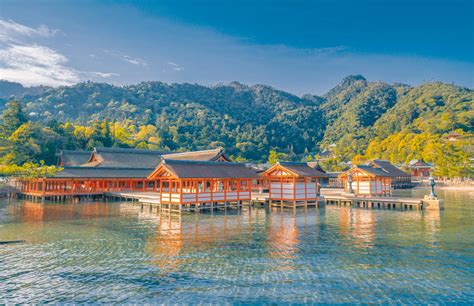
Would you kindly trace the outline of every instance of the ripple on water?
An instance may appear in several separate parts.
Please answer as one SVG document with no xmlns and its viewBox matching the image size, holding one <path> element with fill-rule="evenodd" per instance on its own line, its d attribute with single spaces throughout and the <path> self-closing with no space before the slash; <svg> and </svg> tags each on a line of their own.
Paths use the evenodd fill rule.
<svg viewBox="0 0 474 306">
<path fill-rule="evenodd" d="M 473 207 L 466 207 L 469 199 L 455 195 L 443 213 L 379 211 L 333 207 L 290 213 L 257 209 L 185 216 L 181 219 L 165 218 L 130 204 L 109 203 L 70 205 L 56 205 L 52 208 L 39 205 L 0 202 L 0 239 L 26 239 L 26 244 L 0 246 L 0 302 L 19 303 L 53 302 L 102 303 L 186 303 L 199 301 L 205 303 L 315 303 L 427 303 L 468 303 L 473 301 L 474 266 Z"/>
</svg>

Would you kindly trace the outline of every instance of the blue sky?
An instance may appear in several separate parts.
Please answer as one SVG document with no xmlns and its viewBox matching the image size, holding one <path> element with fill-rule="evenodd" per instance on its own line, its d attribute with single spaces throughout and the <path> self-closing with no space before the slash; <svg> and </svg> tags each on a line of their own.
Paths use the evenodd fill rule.
<svg viewBox="0 0 474 306">
<path fill-rule="evenodd" d="M 203 85 L 236 81 L 248 84 L 264 83 L 300 95 L 306 93 L 322 94 L 349 74 L 362 74 L 371 81 L 400 82 L 416 85 L 424 82 L 441 81 L 474 87 L 474 1 L 441 0 L 385 1 L 366 0 L 352 1 L 279 1 L 196 1 L 43 1 L 1 0 L 0 5 L 0 78 L 16 81 L 27 85 L 65 85 L 87 80 L 120 84 L 127 84 L 150 80 L 199 83 Z"/>
</svg>

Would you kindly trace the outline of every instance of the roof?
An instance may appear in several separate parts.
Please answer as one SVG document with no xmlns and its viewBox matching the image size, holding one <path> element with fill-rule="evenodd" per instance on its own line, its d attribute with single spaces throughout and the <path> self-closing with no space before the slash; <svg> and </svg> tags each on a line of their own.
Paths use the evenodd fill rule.
<svg viewBox="0 0 474 306">
<path fill-rule="evenodd" d="M 212 161 L 220 159 L 229 160 L 225 156 L 222 148 L 210 150 L 183 152 L 178 153 L 150 150 L 136 149 L 114 148 L 95 148 L 88 162 L 84 166 L 97 167 L 108 167 L 143 168 L 155 169 L 158 166 L 162 159 L 172 160 L 187 160 Z"/>
<path fill-rule="evenodd" d="M 462 136 L 462 135 L 456 132 L 452 131 L 450 132 L 445 136 L 448 137 L 458 137 Z"/>
<path fill-rule="evenodd" d="M 106 168 L 90 167 L 82 167 L 63 167 L 63 170 L 57 173 L 52 178 L 146 178 L 153 170 L 146 168 L 114 168 L 110 167 Z"/>
<path fill-rule="evenodd" d="M 308 163 L 302 162 L 280 162 L 276 164 L 279 165 L 295 174 L 299 177 L 326 177 L 325 173 L 319 171 L 315 169 L 308 165 Z M 270 171 L 271 167 L 270 169 L 267 171 Z"/>
<path fill-rule="evenodd" d="M 384 169 L 374 167 L 370 165 L 357 165 L 352 168 L 348 171 L 351 171 L 357 168 L 362 170 L 366 172 L 375 176 L 377 176 L 390 177 L 391 175 L 383 170 Z"/>
<path fill-rule="evenodd" d="M 325 175 L 326 173 L 326 177 L 331 178 L 336 178 L 343 172 L 326 172 Z"/>
<path fill-rule="evenodd" d="M 369 161 L 369 165 L 370 165 L 381 168 L 382 169 L 392 177 L 410 177 L 410 174 L 407 173 L 401 170 L 386 160 L 376 159 Z"/>
<path fill-rule="evenodd" d="M 95 148 L 88 162 L 83 165 L 88 167 L 113 168 L 146 168 L 153 169 L 161 162 L 161 157 L 165 152 L 160 151 L 136 149 L 114 148 L 110 148 L 98 147 L 100 148 Z"/>
<path fill-rule="evenodd" d="M 164 154 L 163 158 L 167 160 L 185 160 L 206 161 L 216 161 L 221 158 L 227 161 L 231 161 L 224 155 L 224 150 L 221 148 L 216 148 L 216 149 L 197 151 L 184 152 Z"/>
<path fill-rule="evenodd" d="M 430 168 L 433 167 L 429 164 L 424 162 L 424 161 L 416 159 L 413 159 L 415 160 L 411 160 L 408 164 L 408 167 L 423 167 Z"/>
<path fill-rule="evenodd" d="M 258 178 L 259 176 L 255 170 L 248 168 L 245 164 L 241 163 L 228 162 L 202 161 L 176 160 L 163 160 L 159 167 L 151 174 L 147 177 L 153 178 L 155 174 L 164 169 L 172 174 L 175 178 Z"/>
<path fill-rule="evenodd" d="M 307 162 L 307 165 L 310 167 L 323 173 L 326 173 L 320 165 L 319 162 L 315 161 L 316 162 Z"/>
<path fill-rule="evenodd" d="M 76 150 L 62 150 L 58 155 L 58 166 L 78 166 L 87 163 L 90 158 L 92 152 L 90 151 Z"/>
</svg>

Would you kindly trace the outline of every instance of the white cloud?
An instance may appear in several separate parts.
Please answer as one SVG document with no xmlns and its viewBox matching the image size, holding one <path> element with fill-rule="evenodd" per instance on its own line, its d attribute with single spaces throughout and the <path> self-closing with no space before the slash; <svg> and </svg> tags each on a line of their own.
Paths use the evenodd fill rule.
<svg viewBox="0 0 474 306">
<path fill-rule="evenodd" d="M 11 20 L 0 20 L 0 78 L 21 83 L 25 85 L 47 85 L 51 86 L 70 85 L 78 82 L 82 79 L 87 79 L 96 77 L 103 78 L 108 78 L 120 75 L 119 74 L 110 72 L 87 72 L 79 71 L 67 65 L 69 61 L 66 56 L 51 48 L 32 42 L 36 38 L 40 37 L 45 38 L 49 38 L 54 36 L 60 31 L 56 29 L 52 30 L 45 25 L 41 25 L 36 28 L 29 27 L 15 22 Z"/>
<path fill-rule="evenodd" d="M 66 57 L 60 53 L 48 47 L 30 42 L 36 38 L 49 38 L 55 36 L 60 30 L 48 28 L 45 24 L 35 28 L 29 27 L 10 20 L 6 20 L 0 19 L 0 77 L 7 80 L 19 82 L 26 85 L 49 85 L 53 86 L 62 85 L 69 85 L 79 80 L 79 75 L 76 70 L 65 65 L 69 61 Z"/>
<path fill-rule="evenodd" d="M 50 29 L 45 25 L 41 25 L 36 28 L 29 27 L 15 22 L 11 20 L 6 20 L 0 19 L 0 42 L 8 43 L 9 42 L 17 42 L 22 37 L 43 37 L 47 38 L 55 36 L 60 30 L 54 29 Z"/>
<path fill-rule="evenodd" d="M 89 74 L 93 76 L 101 77 L 102 78 L 106 78 L 120 76 L 120 74 L 116 73 L 111 73 L 113 72 L 108 73 L 98 72 L 90 72 Z"/>
<path fill-rule="evenodd" d="M 65 85 L 69 85 L 79 81 L 79 73 L 74 69 L 64 65 L 69 61 L 65 56 L 47 47 L 38 45 L 11 45 L 6 48 L 0 50 L 0 74 L 2 79 L 19 82 L 26 85 L 48 85 L 52 86 Z"/>
<path fill-rule="evenodd" d="M 170 61 L 171 62 L 166 63 L 169 65 L 171 65 L 173 70 L 178 71 L 182 71 L 185 69 L 178 64 Z"/>
<path fill-rule="evenodd" d="M 119 52 L 107 50 L 102 50 L 106 53 L 118 58 L 123 61 L 127 62 L 131 64 L 143 66 L 147 66 L 147 62 L 141 58 L 133 57 L 129 55 Z"/>
</svg>

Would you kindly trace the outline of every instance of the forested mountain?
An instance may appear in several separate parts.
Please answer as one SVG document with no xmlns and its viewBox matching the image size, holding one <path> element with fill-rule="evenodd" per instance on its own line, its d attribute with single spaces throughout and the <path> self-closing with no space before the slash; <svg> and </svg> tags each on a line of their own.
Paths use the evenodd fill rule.
<svg viewBox="0 0 474 306">
<path fill-rule="evenodd" d="M 41 143 L 37 147 L 48 147 L 49 155 L 54 147 L 72 148 L 89 148 L 102 145 L 170 150 L 191 150 L 222 146 L 236 159 L 263 161 L 267 160 L 270 149 L 282 153 L 285 158 L 297 160 L 313 156 L 325 148 L 331 147 L 338 162 L 351 159 L 359 154 L 358 158 L 386 154 L 375 150 L 376 145 L 388 137 L 398 133 L 409 133 L 435 136 L 438 142 L 442 141 L 442 135 L 454 130 L 470 139 L 474 131 L 473 90 L 443 83 L 430 83 L 416 87 L 400 84 L 388 84 L 380 82 L 368 82 L 363 76 L 349 76 L 323 96 L 306 95 L 300 97 L 263 85 L 248 86 L 236 82 L 208 87 L 195 84 L 169 84 L 158 82 L 143 82 L 135 85 L 123 86 L 89 82 L 58 88 L 25 88 L 9 82 L 0 82 L 0 97 L 6 101 L 13 95 L 19 100 L 28 119 L 29 128 L 18 126 L 22 130 L 2 135 L 10 143 L 20 136 L 25 139 L 32 135 L 38 138 L 36 142 L 46 141 L 50 146 Z M 20 158 L 4 153 L 4 162 L 20 162 L 42 158 L 50 162 L 55 158 L 49 158 L 43 154 L 30 152 Z M 423 157 L 420 149 L 415 148 L 404 156 L 390 155 L 392 161 L 403 162 L 412 157 Z M 373 148 L 370 154 L 365 150 L 369 147 Z"/>
<path fill-rule="evenodd" d="M 21 84 L 4 80 L 0 80 L 0 100 L 4 102 L 11 97 L 22 97 L 26 95 L 38 95 L 51 88 L 46 86 L 39 86 L 25 87 Z"/>
</svg>

